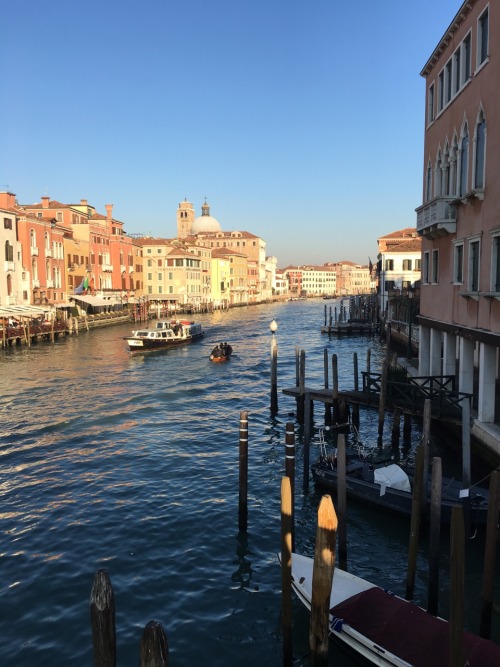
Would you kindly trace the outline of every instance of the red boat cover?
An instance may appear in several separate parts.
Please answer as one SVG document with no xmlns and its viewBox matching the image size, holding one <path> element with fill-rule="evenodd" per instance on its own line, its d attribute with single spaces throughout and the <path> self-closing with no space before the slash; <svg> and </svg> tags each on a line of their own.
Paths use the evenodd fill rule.
<svg viewBox="0 0 500 667">
<path fill-rule="evenodd" d="M 330 610 L 332 614 L 340 619 L 381 647 L 417 667 L 442 667 L 449 664 L 450 625 L 445 621 L 435 617 L 416 605 L 394 596 L 379 588 L 375 587 L 356 595 L 337 605 Z M 471 633 L 465 632 L 463 638 L 464 664 L 468 667 L 500 667 L 500 646 L 489 640 L 483 639 Z"/>
</svg>

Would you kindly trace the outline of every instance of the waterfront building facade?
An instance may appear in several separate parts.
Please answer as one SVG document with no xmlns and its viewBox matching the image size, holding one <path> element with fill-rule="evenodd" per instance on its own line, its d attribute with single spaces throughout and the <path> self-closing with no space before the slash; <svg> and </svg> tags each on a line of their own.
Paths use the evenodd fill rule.
<svg viewBox="0 0 500 667">
<path fill-rule="evenodd" d="M 422 203 L 417 209 L 417 230 L 422 239 L 423 260 L 420 317 L 419 374 L 424 375 L 457 374 L 459 391 L 473 394 L 474 428 L 486 438 L 493 424 L 500 424 L 500 410 L 496 396 L 499 373 L 500 326 L 500 191 L 497 181 L 500 170 L 500 92 L 498 86 L 500 69 L 500 5 L 486 0 L 469 0 L 464 2 L 443 35 L 421 72 L 426 84 L 425 127 Z"/>
<path fill-rule="evenodd" d="M 368 266 L 355 263 L 347 260 L 334 263 L 329 263 L 324 266 L 330 266 L 334 268 L 336 273 L 336 284 L 337 294 L 342 295 L 357 295 L 370 293 L 371 289 L 371 272 Z"/>
<path fill-rule="evenodd" d="M 378 287 L 380 312 L 387 318 L 392 319 L 389 311 L 390 297 L 396 295 L 407 294 L 419 287 L 421 276 L 421 239 L 417 233 L 416 228 L 405 228 L 377 238 L 378 248 L 378 265 L 379 283 Z"/>
<path fill-rule="evenodd" d="M 1 221 L 0 232 L 0 243 L 3 255 L 3 270 L 0 276 L 0 308 L 12 305 L 26 305 L 30 303 L 28 295 L 29 293 L 29 283 L 22 265 L 22 249 L 18 240 L 17 229 L 17 219 L 16 212 L 8 208 L 0 208 L 0 217 Z"/>
<path fill-rule="evenodd" d="M 229 272 L 227 276 L 229 283 L 221 294 L 226 298 L 228 297 L 228 306 L 240 305 L 248 303 L 249 298 L 248 293 L 248 262 L 247 257 L 243 254 L 227 248 L 219 248 L 212 251 L 212 259 L 223 260 L 222 266 L 227 266 Z"/>
</svg>

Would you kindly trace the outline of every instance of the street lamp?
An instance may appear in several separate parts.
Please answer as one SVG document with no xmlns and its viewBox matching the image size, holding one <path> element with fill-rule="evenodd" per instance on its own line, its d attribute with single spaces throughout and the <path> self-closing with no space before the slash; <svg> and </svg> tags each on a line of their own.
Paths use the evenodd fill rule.
<svg viewBox="0 0 500 667">
<path fill-rule="evenodd" d="M 274 320 L 269 324 L 270 330 L 274 338 L 276 332 L 278 328 L 278 326 L 275 320 Z"/>
</svg>

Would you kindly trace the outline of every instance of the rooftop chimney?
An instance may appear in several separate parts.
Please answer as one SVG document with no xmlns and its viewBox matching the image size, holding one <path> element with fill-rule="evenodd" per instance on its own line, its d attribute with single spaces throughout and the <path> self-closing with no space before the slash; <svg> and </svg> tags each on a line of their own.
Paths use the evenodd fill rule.
<svg viewBox="0 0 500 667">
<path fill-rule="evenodd" d="M 106 216 L 108 221 L 111 221 L 112 219 L 112 215 L 113 205 L 111 204 L 107 204 L 105 205 L 106 211 Z"/>
<path fill-rule="evenodd" d="M 49 208 L 50 197 L 46 195 L 44 197 L 43 195 L 41 199 L 42 201 L 42 208 L 47 209 Z"/>
</svg>

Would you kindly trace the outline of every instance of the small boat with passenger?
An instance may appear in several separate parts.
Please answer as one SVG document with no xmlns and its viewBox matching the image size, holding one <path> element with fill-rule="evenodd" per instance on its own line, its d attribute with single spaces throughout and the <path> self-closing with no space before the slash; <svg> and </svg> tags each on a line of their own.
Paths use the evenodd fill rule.
<svg viewBox="0 0 500 667">
<path fill-rule="evenodd" d="M 131 335 L 124 338 L 127 342 L 130 351 L 138 351 L 166 349 L 190 343 L 204 336 L 204 332 L 201 324 L 186 320 L 158 320 L 155 327 L 149 328 L 144 328 L 133 331 Z"/>
<path fill-rule="evenodd" d="M 231 345 L 226 342 L 222 342 L 214 347 L 210 355 L 210 360 L 214 362 L 224 362 L 228 360 L 232 354 L 233 349 Z"/>
</svg>

